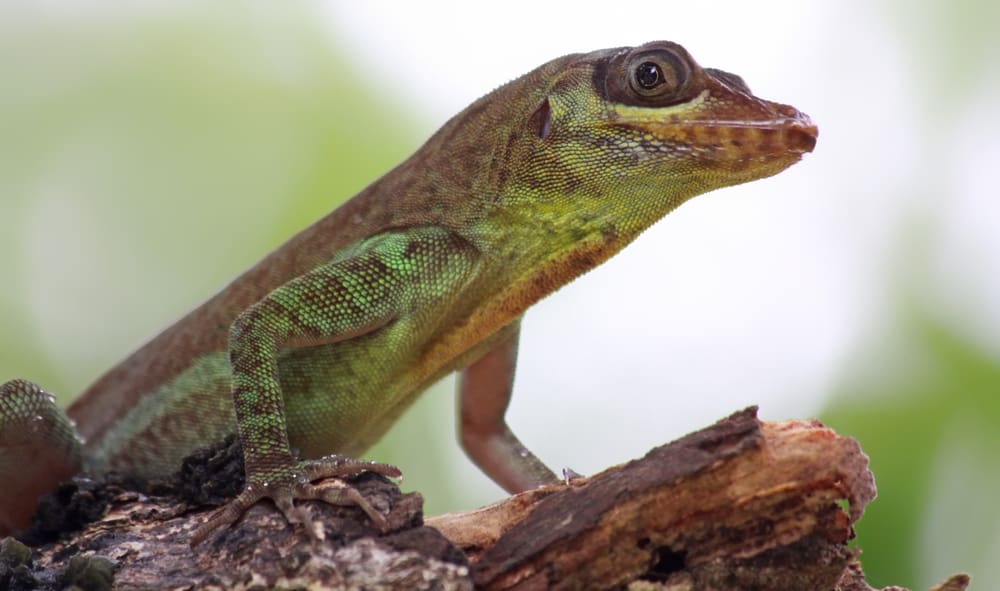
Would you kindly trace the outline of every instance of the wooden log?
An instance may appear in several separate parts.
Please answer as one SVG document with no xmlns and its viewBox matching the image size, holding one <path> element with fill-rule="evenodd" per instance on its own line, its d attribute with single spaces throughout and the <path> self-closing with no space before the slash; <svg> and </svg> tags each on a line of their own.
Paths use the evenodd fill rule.
<svg viewBox="0 0 1000 591">
<path fill-rule="evenodd" d="M 324 541 L 313 541 L 299 528 L 291 529 L 267 503 L 253 508 L 241 522 L 192 551 L 188 546 L 189 534 L 207 515 L 181 499 L 124 490 L 116 481 L 95 486 L 79 480 L 61 493 L 67 506 L 86 505 L 87 499 L 107 498 L 102 517 L 85 528 L 28 551 L 10 539 L 0 545 L 0 587 L 30 584 L 64 586 L 90 576 L 82 587 L 126 589 L 268 587 L 491 590 L 626 589 L 633 591 L 722 590 L 726 589 L 871 591 L 848 541 L 854 537 L 853 526 L 876 493 L 867 458 L 856 442 L 813 421 L 759 422 L 753 407 L 648 453 L 644 457 L 593 476 L 525 493 L 474 511 L 422 519 L 420 495 L 400 493 L 389 481 L 369 475 L 354 482 L 372 503 L 389 512 L 390 532 L 376 532 L 359 509 L 311 504 L 311 511 L 321 519 Z M 939 585 L 937 591 L 962 591 L 969 578 L 960 574 Z M 206 463 L 230 479 L 241 470 L 214 459 Z"/>
</svg>

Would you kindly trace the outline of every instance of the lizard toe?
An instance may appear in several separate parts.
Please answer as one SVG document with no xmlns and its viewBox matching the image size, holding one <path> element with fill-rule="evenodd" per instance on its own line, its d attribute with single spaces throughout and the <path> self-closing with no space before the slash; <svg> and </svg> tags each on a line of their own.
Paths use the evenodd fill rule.
<svg viewBox="0 0 1000 591">
<path fill-rule="evenodd" d="M 328 478 L 338 478 L 355 475 L 365 471 L 372 472 L 391 478 L 401 478 L 402 474 L 397 466 L 370 461 L 360 460 L 342 455 L 329 455 L 321 458 L 302 462 L 301 468 L 308 481 L 313 481 Z"/>
<path fill-rule="evenodd" d="M 249 483 L 240 494 L 217 511 L 203 524 L 191 534 L 190 544 L 192 548 L 198 545 L 217 529 L 224 526 L 229 526 L 236 522 L 248 509 L 259 501 L 268 496 L 266 489 L 254 483 Z"/>
<path fill-rule="evenodd" d="M 382 532 L 388 529 L 388 522 L 385 516 L 376 508 L 357 490 L 339 479 L 369 471 L 393 478 L 401 478 L 401 472 L 396 466 L 360 460 L 340 455 L 331 455 L 319 459 L 300 462 L 294 469 L 278 474 L 271 474 L 259 482 L 251 480 L 241 493 L 211 516 L 208 521 L 193 532 L 190 543 L 193 548 L 206 539 L 216 529 L 234 524 L 252 505 L 266 498 L 270 498 L 289 523 L 304 525 L 311 538 L 316 539 L 320 537 L 307 508 L 295 504 L 295 500 L 319 500 L 332 505 L 343 506 L 358 506 Z M 312 484 L 313 480 L 334 479 L 320 484 Z"/>
<path fill-rule="evenodd" d="M 300 498 L 305 498 L 323 501 L 328 504 L 340 506 L 355 506 L 363 510 L 380 531 L 386 531 L 389 525 L 385 516 L 376 508 L 355 488 L 339 480 L 334 480 L 318 485 L 308 484 Z"/>
</svg>

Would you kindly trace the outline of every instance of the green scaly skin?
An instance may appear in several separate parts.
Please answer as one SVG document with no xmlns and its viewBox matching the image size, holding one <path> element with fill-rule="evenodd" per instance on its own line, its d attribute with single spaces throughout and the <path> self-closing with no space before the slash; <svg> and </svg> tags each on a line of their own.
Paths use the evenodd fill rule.
<svg viewBox="0 0 1000 591">
<path fill-rule="evenodd" d="M 688 198 L 707 191 L 776 174 L 813 149 L 818 132 L 807 117 L 791 107 L 755 98 L 737 76 L 699 67 L 679 45 L 657 41 L 637 48 L 618 48 L 560 57 L 482 97 L 448 122 L 414 155 L 324 218 L 306 229 L 99 379 L 67 411 L 86 443 L 80 448 L 72 428 L 39 387 L 19 379 L 0 386 L 0 480 L 13 483 L 6 496 L 0 492 L 0 534 L 24 526 L 36 496 L 79 468 L 98 472 L 114 468 L 147 478 L 168 476 L 188 453 L 238 432 L 246 461 L 247 489 L 193 534 L 192 543 L 200 542 L 215 528 L 232 522 L 259 499 L 271 497 L 292 523 L 308 520 L 293 501 L 311 499 L 360 506 L 382 527 L 386 520 L 351 488 L 312 485 L 312 481 L 370 470 L 396 477 L 397 468 L 349 459 L 374 443 L 421 391 L 446 374 L 459 370 L 461 443 L 478 466 L 511 493 L 557 481 L 555 474 L 519 443 L 503 420 L 513 381 L 520 317 L 531 304 L 607 259 Z"/>
</svg>

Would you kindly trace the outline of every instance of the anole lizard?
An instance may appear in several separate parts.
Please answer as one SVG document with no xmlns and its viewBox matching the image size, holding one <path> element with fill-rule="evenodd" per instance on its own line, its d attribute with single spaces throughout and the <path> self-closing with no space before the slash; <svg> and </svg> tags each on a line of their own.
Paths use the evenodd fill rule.
<svg viewBox="0 0 1000 591">
<path fill-rule="evenodd" d="M 314 481 L 370 470 L 395 477 L 395 467 L 350 459 L 374 442 L 427 385 L 459 370 L 460 438 L 465 451 L 486 474 L 511 493 L 558 481 L 555 475 L 516 439 L 504 420 L 513 380 L 521 316 L 530 305 L 610 257 L 687 198 L 712 190 L 777 174 L 814 148 L 818 129 L 795 108 L 756 98 L 737 75 L 700 67 L 682 47 L 666 41 L 560 57 L 486 95 L 450 120 L 407 160 L 253 266 L 217 294 L 99 378 L 66 411 L 74 427 L 39 386 L 13 379 L 0 388 L 0 535 L 24 526 L 40 494 L 74 472 L 117 469 L 142 477 L 168 476 L 188 453 L 238 432 L 246 463 L 247 488 L 191 535 L 194 545 L 219 526 L 232 523 L 260 499 L 271 498 L 290 522 L 309 522 L 296 500 L 309 499 L 359 505 L 381 526 L 385 518 L 351 488 L 319 486 Z"/>
</svg>

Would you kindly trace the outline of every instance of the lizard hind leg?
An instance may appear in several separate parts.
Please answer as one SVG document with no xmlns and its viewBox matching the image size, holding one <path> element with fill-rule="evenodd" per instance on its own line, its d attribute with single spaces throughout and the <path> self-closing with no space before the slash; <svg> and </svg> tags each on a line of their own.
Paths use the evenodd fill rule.
<svg viewBox="0 0 1000 591">
<path fill-rule="evenodd" d="M 270 498 L 291 524 L 301 523 L 312 538 L 315 531 L 311 518 L 305 508 L 295 504 L 295 500 L 319 500 L 333 505 L 356 506 L 363 510 L 381 531 L 389 527 L 386 518 L 355 489 L 348 485 L 312 484 L 315 480 L 352 476 L 366 471 L 376 473 L 392 478 L 399 478 L 402 474 L 396 466 L 360 460 L 340 455 L 331 455 L 318 459 L 298 462 L 294 470 L 283 470 L 272 479 L 249 482 L 242 492 L 214 514 L 192 534 L 190 541 L 192 548 L 206 539 L 215 529 L 235 523 L 248 509 L 261 500 Z"/>
<path fill-rule="evenodd" d="M 28 526 L 40 496 L 54 489 L 60 483 L 79 471 L 82 463 L 82 445 L 70 420 L 56 405 L 54 397 L 37 385 L 26 380 L 14 379 L 0 385 L 0 483 L 0 538 Z"/>
</svg>

